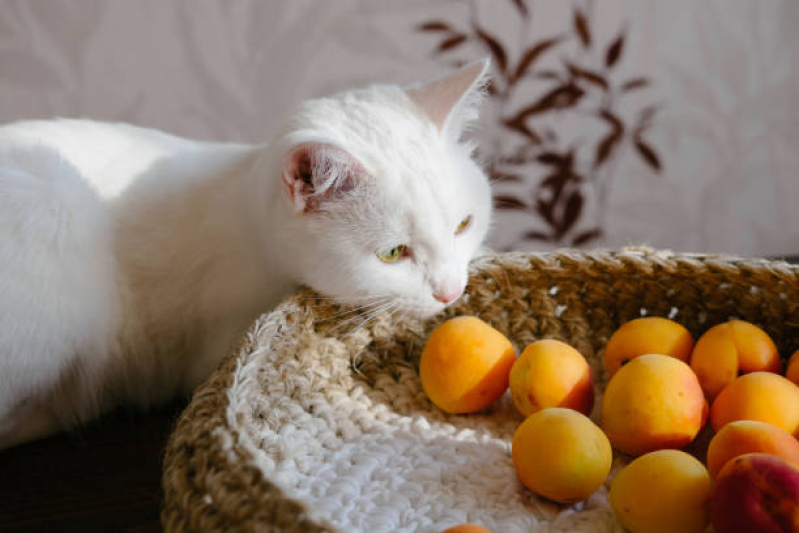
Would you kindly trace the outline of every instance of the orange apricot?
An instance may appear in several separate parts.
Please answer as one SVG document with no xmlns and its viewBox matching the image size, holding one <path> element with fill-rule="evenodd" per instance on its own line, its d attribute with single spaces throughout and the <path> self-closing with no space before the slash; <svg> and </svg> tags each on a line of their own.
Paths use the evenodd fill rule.
<svg viewBox="0 0 799 533">
<path fill-rule="evenodd" d="M 712 404 L 710 417 L 713 429 L 718 432 L 725 424 L 737 420 L 754 420 L 769 423 L 779 427 L 795 436 L 799 436 L 799 387 L 784 377 L 771 372 L 753 372 L 739 377 L 722 390 Z"/>
<path fill-rule="evenodd" d="M 480 410 L 497 400 L 508 389 L 509 371 L 515 360 L 515 351 L 510 341 L 500 332 L 479 318 L 472 316 L 462 316 L 448 320 L 437 327 L 430 336 L 421 355 L 419 367 L 420 379 L 425 392 L 433 403 L 448 413 L 468 413 Z"/>
<path fill-rule="evenodd" d="M 512 366 L 509 378 L 509 385 L 514 403 L 521 414 L 528 415 L 547 407 L 561 407 L 574 409 L 586 415 L 590 414 L 594 400 L 594 392 L 590 368 L 585 358 L 575 349 L 566 343 L 552 339 L 545 339 L 529 344 Z"/>
<path fill-rule="evenodd" d="M 701 462 L 691 455 L 683 451 L 667 449 L 650 452 L 635 459 L 615 476 L 611 483 L 609 494 L 609 501 L 614 512 L 622 524 L 633 533 L 703 533 L 709 521 L 708 506 L 712 490 L 712 482 L 707 470 Z"/>
<path fill-rule="evenodd" d="M 635 358 L 625 365 L 612 377 L 607 385 L 602 404 L 602 426 L 614 447 L 627 454 L 638 455 L 662 448 L 681 448 L 692 442 L 706 422 L 708 407 L 698 381 L 688 365 L 677 358 L 655 354 L 649 354 Z"/>
<path fill-rule="evenodd" d="M 711 475 L 715 478 L 719 471 L 729 460 L 746 453 L 758 452 L 781 457 L 799 467 L 799 441 L 783 429 L 768 423 L 750 420 L 737 420 L 724 425 L 716 435 L 710 441 L 707 452 L 707 465 Z"/>
<path fill-rule="evenodd" d="M 799 350 L 796 350 L 792 355 L 788 361 L 785 374 L 786 378 L 794 383 L 794 384 L 799 385 Z"/>
<path fill-rule="evenodd" d="M 647 354 L 659 354 L 672 356 L 683 361 L 688 362 L 694 345 L 692 336 L 685 327 L 669 319 L 660 317 L 643 317 L 626 322 L 612 335 L 607 344 L 604 357 L 607 370 L 612 375 L 618 372 L 619 368 L 634 358 Z"/>
<path fill-rule="evenodd" d="M 600 487 L 609 473 L 612 460 L 612 448 L 606 436 L 588 417 L 572 409 L 552 407 L 541 410 L 531 415 L 517 428 L 512 441 L 512 459 L 517 473 L 522 483 L 534 492 L 548 499 L 563 503 L 571 503 L 585 499 Z"/>
<path fill-rule="evenodd" d="M 474 524 L 460 524 L 447 529 L 441 533 L 491 533 L 490 529 Z"/>
<path fill-rule="evenodd" d="M 721 391 L 726 386 L 741 374 L 759 371 L 779 372 L 781 364 L 777 349 L 768 334 L 758 327 L 748 322 L 737 320 L 733 320 L 713 327 L 703 334 L 697 342 L 691 357 L 691 366 L 696 374 L 708 399 L 712 401 Z"/>
</svg>

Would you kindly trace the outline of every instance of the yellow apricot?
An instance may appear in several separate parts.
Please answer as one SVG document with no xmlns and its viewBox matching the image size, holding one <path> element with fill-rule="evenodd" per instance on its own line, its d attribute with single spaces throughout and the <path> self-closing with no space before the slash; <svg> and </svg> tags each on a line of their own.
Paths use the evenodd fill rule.
<svg viewBox="0 0 799 533">
<path fill-rule="evenodd" d="M 424 390 L 432 402 L 447 413 L 468 413 L 480 410 L 497 400 L 507 389 L 510 369 L 515 360 L 515 351 L 510 341 L 500 332 L 479 318 L 472 316 L 462 316 L 448 320 L 437 327 L 430 336 L 421 355 L 419 368 L 420 378 Z"/>
<path fill-rule="evenodd" d="M 637 457 L 612 480 L 609 495 L 610 504 L 621 523 L 633 533 L 703 533 L 709 521 L 708 504 L 711 496 L 712 484 L 710 476 L 702 463 L 692 456 L 679 450 L 659 450 Z"/>
<path fill-rule="evenodd" d="M 754 420 L 769 423 L 779 427 L 795 436 L 799 436 L 799 387 L 784 377 L 771 372 L 753 372 L 739 377 L 722 390 L 713 403 L 710 416 L 713 429 L 718 432 L 725 424 L 737 420 Z"/>
<path fill-rule="evenodd" d="M 643 317 L 626 322 L 612 335 L 607 344 L 604 357 L 606 367 L 610 375 L 615 374 L 621 367 L 632 359 L 647 354 L 659 354 L 672 356 L 688 363 L 693 346 L 693 340 L 691 335 L 685 327 L 669 319 L 660 317 Z"/>
<path fill-rule="evenodd" d="M 490 529 L 474 524 L 462 524 L 460 525 L 454 526 L 445 530 L 441 533 L 491 533 Z"/>
<path fill-rule="evenodd" d="M 739 320 L 733 320 L 713 327 L 703 334 L 698 341 L 691 356 L 691 366 L 698 377 L 707 398 L 711 401 L 730 383 L 739 375 L 757 371 L 779 372 L 781 363 L 776 347 L 767 333 L 751 323 Z"/>
<path fill-rule="evenodd" d="M 794 383 L 794 384 L 799 385 L 799 350 L 796 350 L 792 355 L 788 361 L 785 374 L 786 378 Z"/>
<path fill-rule="evenodd" d="M 610 380 L 606 388 L 602 404 L 602 426 L 614 447 L 627 454 L 636 455 L 663 448 L 680 448 L 690 443 L 696 436 L 706 421 L 708 407 L 696 377 L 687 364 L 676 358 L 664 355 L 650 354 L 635 358 L 621 368 Z"/>
<path fill-rule="evenodd" d="M 574 409 L 586 415 L 590 414 L 594 399 L 593 385 L 590 368 L 585 358 L 575 349 L 562 341 L 547 339 L 530 344 L 512 366 L 509 378 L 509 385 L 514 403 L 521 414 L 528 415 L 547 407 L 562 407 Z"/>
<path fill-rule="evenodd" d="M 750 420 L 738 420 L 725 424 L 710 441 L 707 451 L 707 465 L 711 476 L 715 478 L 724 465 L 730 460 L 746 453 L 760 452 L 780 457 L 792 463 L 799 469 L 799 441 L 783 429 L 768 423 Z"/>
<path fill-rule="evenodd" d="M 612 460 L 612 449 L 606 436 L 590 419 L 578 412 L 570 409 L 553 407 L 541 410 L 528 417 L 517 429 L 512 440 L 512 458 L 517 474 L 524 485 L 539 495 L 557 502 L 570 503 L 585 499 L 601 486 L 609 472 Z"/>
</svg>

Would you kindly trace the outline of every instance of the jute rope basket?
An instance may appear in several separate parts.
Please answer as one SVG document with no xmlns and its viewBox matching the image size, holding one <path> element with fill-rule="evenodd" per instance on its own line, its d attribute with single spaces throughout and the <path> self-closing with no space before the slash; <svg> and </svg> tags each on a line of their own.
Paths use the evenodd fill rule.
<svg viewBox="0 0 799 533">
<path fill-rule="evenodd" d="M 672 317 L 697 336 L 712 325 L 737 317 L 758 324 L 772 336 L 784 356 L 799 346 L 799 267 L 772 261 L 627 249 L 614 252 L 509 253 L 483 256 L 473 263 L 467 294 L 445 313 L 426 321 L 383 314 L 359 328 L 357 314 L 304 290 L 257 320 L 238 348 L 198 390 L 178 422 L 166 449 L 162 521 L 166 531 L 404 532 L 438 532 L 457 523 L 478 522 L 498 533 L 529 532 L 621 532 L 607 501 L 607 483 L 584 502 L 566 507 L 537 498 L 517 481 L 510 457 L 510 440 L 521 419 L 507 396 L 478 415 L 448 416 L 426 399 L 418 378 L 418 357 L 431 329 L 452 315 L 478 315 L 508 336 L 519 350 L 539 338 L 557 338 L 569 342 L 589 359 L 597 386 L 598 401 L 593 414 L 596 420 L 607 375 L 601 363 L 606 340 L 619 325 L 642 314 Z M 612 475 L 629 459 L 616 455 Z"/>
</svg>

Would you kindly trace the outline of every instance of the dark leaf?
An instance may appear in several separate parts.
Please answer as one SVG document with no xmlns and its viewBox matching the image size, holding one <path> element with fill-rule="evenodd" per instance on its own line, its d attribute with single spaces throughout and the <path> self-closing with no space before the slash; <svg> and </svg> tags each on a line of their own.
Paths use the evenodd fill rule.
<svg viewBox="0 0 799 533">
<path fill-rule="evenodd" d="M 517 198 L 509 195 L 498 195 L 493 197 L 494 203 L 494 207 L 498 209 L 507 209 L 524 210 L 528 208 L 527 204 L 526 204 Z"/>
<path fill-rule="evenodd" d="M 542 180 L 542 181 L 539 185 L 538 192 L 539 198 L 543 190 L 550 190 L 551 196 L 547 202 L 549 205 L 554 205 L 559 203 L 561 195 L 570 175 L 569 173 L 558 173 L 549 176 Z M 538 199 L 541 201 L 547 201 L 540 198 Z"/>
<path fill-rule="evenodd" d="M 629 80 L 622 85 L 621 90 L 624 92 L 628 92 L 632 91 L 646 87 L 649 83 L 648 79 L 644 77 L 637 77 Z"/>
<path fill-rule="evenodd" d="M 601 74 L 567 63 L 567 68 L 573 77 L 583 79 L 600 87 L 607 91 L 609 85 Z"/>
<path fill-rule="evenodd" d="M 552 214 L 552 209 L 553 207 L 551 203 L 548 203 L 541 200 L 536 201 L 536 210 L 543 219 L 547 221 L 549 225 L 554 225 L 554 222 Z"/>
<path fill-rule="evenodd" d="M 541 140 L 538 134 L 527 126 L 525 122 L 525 118 L 516 116 L 514 119 L 504 121 L 503 124 L 509 129 L 520 134 L 529 140 L 532 144 L 541 144 Z"/>
<path fill-rule="evenodd" d="M 618 61 L 621 55 L 623 49 L 624 41 L 625 37 L 623 33 L 618 36 L 616 40 L 611 43 L 607 49 L 606 53 L 605 62 L 606 66 L 609 68 L 613 67 Z"/>
<path fill-rule="evenodd" d="M 521 121 L 529 116 L 537 114 L 553 109 L 560 109 L 574 106 L 582 97 L 585 94 L 583 89 L 572 83 L 566 83 L 554 89 L 547 93 L 534 103 L 519 111 L 512 121 Z"/>
<path fill-rule="evenodd" d="M 544 152 L 536 158 L 538 162 L 546 165 L 555 166 L 562 166 L 564 163 L 564 158 L 560 155 L 554 152 Z"/>
<path fill-rule="evenodd" d="M 584 47 L 587 48 L 591 45 L 591 36 L 587 21 L 583 13 L 579 9 L 574 11 L 574 17 L 573 21 L 574 27 Z"/>
<path fill-rule="evenodd" d="M 611 125 L 614 131 L 620 132 L 620 133 L 624 131 L 624 125 L 620 118 L 614 114 L 608 109 L 604 109 L 600 112 L 599 116 Z"/>
<path fill-rule="evenodd" d="M 480 28 L 476 26 L 474 29 L 476 34 L 489 49 L 492 57 L 500 72 L 504 73 L 507 66 L 507 55 L 501 44 L 492 36 Z"/>
<path fill-rule="evenodd" d="M 597 167 L 606 161 L 618 145 L 622 138 L 622 134 L 618 130 L 614 130 L 604 138 L 598 146 L 595 157 L 594 167 Z"/>
<path fill-rule="evenodd" d="M 524 238 L 528 240 L 535 240 L 547 242 L 552 240 L 552 236 L 549 234 L 543 232 L 531 230 L 532 231 L 528 231 L 524 234 Z"/>
<path fill-rule="evenodd" d="M 647 144 L 642 140 L 638 139 L 640 140 L 636 140 L 635 145 L 637 150 L 646 163 L 650 165 L 654 170 L 658 171 L 662 168 L 660 160 L 658 156 L 654 150 Z"/>
<path fill-rule="evenodd" d="M 574 190 L 571 194 L 568 199 L 565 207 L 563 219 L 559 225 L 559 232 L 563 234 L 568 232 L 579 218 L 582 211 L 584 201 L 582 193 L 578 190 Z"/>
<path fill-rule="evenodd" d="M 453 32 L 452 28 L 446 23 L 442 21 L 431 21 L 419 25 L 417 28 L 418 31 L 433 32 Z"/>
<path fill-rule="evenodd" d="M 466 35 L 458 34 L 443 40 L 436 49 L 436 53 L 440 53 L 449 50 L 458 46 L 465 42 L 468 38 Z"/>
<path fill-rule="evenodd" d="M 528 17 L 529 11 L 526 4 L 524 0 L 512 0 L 513 3 L 524 17 Z"/>
<path fill-rule="evenodd" d="M 587 243 L 598 238 L 602 236 L 602 230 L 598 228 L 593 229 L 584 231 L 577 234 L 572 240 L 571 245 L 574 246 L 579 246 Z"/>
<path fill-rule="evenodd" d="M 519 62 L 515 73 L 512 79 L 516 80 L 520 79 L 526 75 L 529 69 L 540 56 L 547 50 L 556 44 L 562 39 L 559 38 L 552 38 L 540 42 L 526 51 Z"/>
<path fill-rule="evenodd" d="M 559 72 L 550 70 L 546 70 L 535 73 L 535 77 L 541 79 L 554 79 L 559 80 L 561 79 L 561 75 Z"/>
</svg>

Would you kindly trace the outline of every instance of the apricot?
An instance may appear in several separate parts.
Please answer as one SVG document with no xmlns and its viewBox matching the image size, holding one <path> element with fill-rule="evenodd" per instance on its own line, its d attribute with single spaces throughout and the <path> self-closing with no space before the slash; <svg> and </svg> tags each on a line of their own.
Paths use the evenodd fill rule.
<svg viewBox="0 0 799 533">
<path fill-rule="evenodd" d="M 454 526 L 445 530 L 441 533 L 491 533 L 490 529 L 474 524 L 462 524 L 460 525 Z"/>
<path fill-rule="evenodd" d="M 797 385 L 799 385 L 799 349 L 792 354 L 792 355 L 788 361 L 786 369 L 785 377 L 792 382 Z"/>
<path fill-rule="evenodd" d="M 510 369 L 515 360 L 515 351 L 510 341 L 500 332 L 479 318 L 472 316 L 460 316 L 446 321 L 437 327 L 429 337 L 421 355 L 419 370 L 423 389 L 432 402 L 447 413 L 469 413 L 481 410 L 497 400 L 508 388 Z"/>
<path fill-rule="evenodd" d="M 691 366 L 696 374 L 708 399 L 712 401 L 721 391 L 739 375 L 757 371 L 779 372 L 781 364 L 777 349 L 768 334 L 758 327 L 748 322 L 738 320 L 734 320 L 713 327 L 703 334 L 697 342 L 691 357 Z"/>
<path fill-rule="evenodd" d="M 790 462 L 799 468 L 799 441 L 783 429 L 768 423 L 750 420 L 737 420 L 724 425 L 716 435 L 711 439 L 707 451 L 707 464 L 710 474 L 715 478 L 720 470 L 729 460 L 746 453 L 758 452 L 778 456 Z"/>
<path fill-rule="evenodd" d="M 660 317 L 643 317 L 626 322 L 612 335 L 607 344 L 604 357 L 606 367 L 610 375 L 615 374 L 620 367 L 636 357 L 647 354 L 659 354 L 672 356 L 688 363 L 694 345 L 692 336 L 683 326 L 669 319 Z"/>
<path fill-rule="evenodd" d="M 606 435 L 588 418 L 575 410 L 553 407 L 541 410 L 531 415 L 517 428 L 512 441 L 512 459 L 517 473 L 522 483 L 538 495 L 560 503 L 571 503 L 585 499 L 602 485 L 610 470 L 612 459 L 612 450 Z"/>
<path fill-rule="evenodd" d="M 718 475 L 710 506 L 711 521 L 717 533 L 799 533 L 799 468 L 778 457 L 760 453 L 748 453 L 740 456 L 728 462 L 721 470 Z"/>
<path fill-rule="evenodd" d="M 784 377 L 770 372 L 754 372 L 739 377 L 723 389 L 712 404 L 710 417 L 713 429 L 718 432 L 725 424 L 737 420 L 754 420 L 769 423 L 779 427 L 795 436 L 799 435 L 799 387 Z"/>
<path fill-rule="evenodd" d="M 709 523 L 708 506 L 712 489 L 712 481 L 706 469 L 701 462 L 689 454 L 678 450 L 659 450 L 637 457 L 617 475 L 611 483 L 609 494 L 610 504 L 620 522 L 633 533 L 702 533 Z"/>
<path fill-rule="evenodd" d="M 529 345 L 515 362 L 510 370 L 509 383 L 512 398 L 518 410 L 526 416 L 547 407 L 562 407 L 574 409 L 586 415 L 590 414 L 594 400 L 594 391 L 590 368 L 586 360 L 577 350 L 565 343 L 557 340 L 540 340 Z"/>
<path fill-rule="evenodd" d="M 621 368 L 610 380 L 606 388 L 602 405 L 602 426 L 614 447 L 627 454 L 637 455 L 663 448 L 680 448 L 692 442 L 704 425 L 707 417 L 708 407 L 698 381 L 688 365 L 679 359 L 664 355 L 650 354 L 635 358 Z"/>
</svg>

